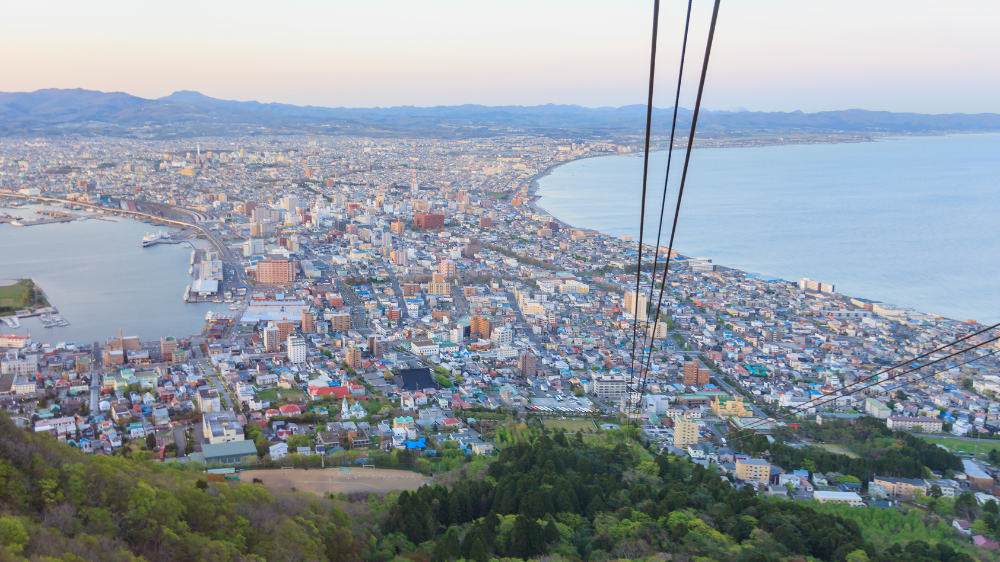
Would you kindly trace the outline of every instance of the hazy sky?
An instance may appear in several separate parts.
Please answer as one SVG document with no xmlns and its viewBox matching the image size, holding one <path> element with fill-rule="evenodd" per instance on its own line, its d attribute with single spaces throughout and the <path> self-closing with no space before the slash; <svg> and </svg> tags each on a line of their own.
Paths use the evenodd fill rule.
<svg viewBox="0 0 1000 562">
<path fill-rule="evenodd" d="M 0 91 L 29 91 L 50 87 L 121 91 L 153 99 L 183 88 L 226 99 L 353 107 L 478 103 L 490 105 L 568 103 L 594 107 L 645 103 L 652 5 L 650 0 L 356 1 L 309 0 L 269 1 L 243 0 L 127 2 L 123 0 L 21 1 L 6 4 L 0 23 Z M 762 111 L 862 109 L 927 112 L 1000 112 L 1000 37 L 995 28 L 1000 18 L 1000 1 L 984 0 L 942 3 L 917 0 L 723 0 L 703 106 L 714 110 L 741 106 Z M 686 0 L 662 0 L 657 106 L 670 107 Z M 694 84 L 704 50 L 711 0 L 695 0 L 688 74 Z M 682 97 L 682 106 L 693 106 L 692 89 Z"/>
</svg>

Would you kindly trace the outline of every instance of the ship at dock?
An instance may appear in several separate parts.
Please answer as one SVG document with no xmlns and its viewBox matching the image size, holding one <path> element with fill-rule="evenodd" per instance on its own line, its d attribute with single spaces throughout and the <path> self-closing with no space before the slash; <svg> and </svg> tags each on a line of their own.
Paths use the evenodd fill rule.
<svg viewBox="0 0 1000 562">
<path fill-rule="evenodd" d="M 167 241 L 171 241 L 168 235 L 162 232 L 152 234 L 148 234 L 143 238 L 142 242 L 143 248 L 148 247 L 154 245 L 158 243 Z"/>
</svg>

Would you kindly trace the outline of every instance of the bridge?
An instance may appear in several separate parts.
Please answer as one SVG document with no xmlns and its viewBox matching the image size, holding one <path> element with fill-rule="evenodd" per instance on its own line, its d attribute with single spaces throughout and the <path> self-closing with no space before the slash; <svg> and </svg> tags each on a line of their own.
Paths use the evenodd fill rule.
<svg viewBox="0 0 1000 562">
<path fill-rule="evenodd" d="M 39 200 L 74 205 L 90 209 L 120 213 L 125 216 L 132 216 L 148 218 L 160 222 L 187 227 L 197 228 L 204 233 L 204 229 L 200 226 L 196 224 L 170 219 L 143 212 L 119 209 L 111 209 L 98 205 L 51 197 L 26 195 L 18 193 L 0 191 L 0 196 L 17 197 L 32 200 Z"/>
</svg>

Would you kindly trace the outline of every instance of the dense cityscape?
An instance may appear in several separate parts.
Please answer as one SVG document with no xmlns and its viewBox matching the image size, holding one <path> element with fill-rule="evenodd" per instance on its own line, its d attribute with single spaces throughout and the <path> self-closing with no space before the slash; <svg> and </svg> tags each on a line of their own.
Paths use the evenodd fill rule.
<svg viewBox="0 0 1000 562">
<path fill-rule="evenodd" d="M 553 167 L 579 158 L 642 151 L 638 136 L 600 142 L 542 137 L 512 131 L 487 138 L 459 140 L 333 136 L 214 138 L 168 141 L 86 137 L 0 143 L 0 228 L 50 229 L 52 223 L 127 215 L 160 229 L 141 244 L 189 244 L 191 284 L 177 289 L 177 301 L 223 303 L 229 313 L 210 313 L 200 334 L 166 333 L 149 342 L 125 333 L 108 333 L 102 342 L 58 342 L 58 306 L 27 278 L 3 282 L 0 405 L 15 424 L 93 455 L 176 462 L 246 481 L 280 482 L 270 468 L 341 466 L 336 487 L 312 492 L 351 491 L 349 467 L 412 470 L 385 489 L 415 489 L 454 469 L 476 467 L 503 483 L 497 467 L 521 454 L 518 433 L 549 431 L 555 441 L 595 434 L 643 443 L 653 475 L 669 475 L 674 457 L 762 498 L 940 514 L 926 528 L 973 539 L 953 542 L 977 556 L 996 549 L 998 452 L 987 444 L 1000 433 L 1000 378 L 993 333 L 974 321 L 959 321 L 838 293 L 827 282 L 763 278 L 661 247 L 643 246 L 644 264 L 636 292 L 637 242 L 565 224 L 537 204 L 534 181 Z M 376 549 L 386 551 L 393 527 L 415 544 L 438 539 L 433 556 L 444 561 L 451 535 L 408 528 L 403 515 L 386 523 Z M 526 558 L 546 551 L 540 546 L 496 546 L 491 540 L 462 539 L 463 557 L 486 559 L 486 550 Z M 920 461 L 914 467 L 895 465 L 893 447 L 870 441 L 893 436 Z M 53 329 L 29 335 L 13 329 L 36 316 Z M 540 534 L 574 527 L 569 517 L 547 524 L 539 507 Z M 659 549 L 647 536 L 635 559 Z M 486 512 L 515 520 L 516 506 Z M 924 363 L 887 369 L 927 353 Z M 601 512 L 609 498 L 578 509 Z"/>
</svg>

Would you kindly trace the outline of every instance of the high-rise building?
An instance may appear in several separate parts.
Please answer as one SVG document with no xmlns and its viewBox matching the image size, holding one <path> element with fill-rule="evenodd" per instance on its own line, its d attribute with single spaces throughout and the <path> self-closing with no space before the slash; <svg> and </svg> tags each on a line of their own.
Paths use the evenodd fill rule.
<svg viewBox="0 0 1000 562">
<path fill-rule="evenodd" d="M 373 357 L 381 357 L 389 350 L 389 342 L 384 337 L 373 334 L 368 336 L 368 344 L 369 354 Z"/>
<path fill-rule="evenodd" d="M 331 331 L 338 332 L 348 332 L 351 328 L 351 315 L 346 312 L 342 313 L 335 313 L 329 317 Z"/>
<path fill-rule="evenodd" d="M 438 229 L 444 227 L 444 215 L 429 213 L 418 213 L 414 215 L 414 226 L 424 229 Z"/>
<path fill-rule="evenodd" d="M 451 286 L 446 280 L 444 275 L 440 273 L 435 273 L 432 277 L 432 282 L 428 283 L 428 295 L 443 296 L 447 296 L 451 294 Z"/>
<path fill-rule="evenodd" d="M 350 345 L 346 351 L 346 361 L 349 368 L 357 370 L 363 366 L 362 350 L 354 345 Z"/>
<path fill-rule="evenodd" d="M 414 170 L 412 178 L 410 189 L 412 195 L 417 195 L 419 192 L 419 185 L 416 178 L 416 174 Z"/>
<path fill-rule="evenodd" d="M 684 364 L 684 371 L 683 380 L 685 385 L 704 385 L 709 384 L 711 371 L 699 361 L 695 360 Z"/>
<path fill-rule="evenodd" d="M 173 351 L 178 348 L 178 342 L 173 336 L 167 336 L 161 338 L 160 344 L 162 361 L 167 362 L 172 362 L 173 356 Z"/>
<path fill-rule="evenodd" d="M 293 211 L 299 207 L 299 201 L 298 197 L 294 196 L 286 196 L 282 198 L 281 208 L 286 210 Z"/>
<path fill-rule="evenodd" d="M 399 219 L 391 224 L 391 233 L 401 236 L 405 233 L 405 223 L 401 220 L 403 219 Z"/>
<path fill-rule="evenodd" d="M 266 352 L 271 352 L 271 353 L 279 351 L 280 341 L 280 331 L 278 327 L 273 325 L 263 328 L 263 342 Z"/>
<path fill-rule="evenodd" d="M 478 334 L 481 339 L 489 339 L 492 333 L 492 323 L 489 318 L 477 315 L 471 319 L 470 330 L 471 334 Z"/>
<path fill-rule="evenodd" d="M 637 299 L 635 291 L 629 291 L 625 293 L 624 300 L 624 308 L 639 321 L 645 321 L 648 317 L 647 308 L 648 310 L 648 297 L 645 295 L 640 293 Z"/>
<path fill-rule="evenodd" d="M 686 417 L 688 416 L 683 416 L 676 419 L 674 426 L 674 446 L 680 448 L 690 445 L 694 445 L 698 443 L 699 437 L 698 425 Z"/>
<path fill-rule="evenodd" d="M 518 358 L 518 371 L 521 377 L 526 377 L 530 376 L 533 377 L 537 374 L 536 359 L 534 355 L 527 351 L 522 351 Z"/>
<path fill-rule="evenodd" d="M 264 253 L 264 240 L 255 238 L 244 241 L 243 253 L 244 257 L 249 257 L 255 255 L 260 255 Z"/>
<path fill-rule="evenodd" d="M 284 284 L 291 283 L 295 278 L 294 266 L 293 262 L 286 260 L 263 260 L 257 263 L 257 282 L 264 284 Z"/>
<path fill-rule="evenodd" d="M 286 341 L 288 337 L 294 330 L 294 323 L 286 319 L 281 320 L 283 321 L 276 322 L 279 332 L 279 337 L 280 341 Z"/>
<path fill-rule="evenodd" d="M 301 327 L 303 332 L 308 333 L 315 332 L 315 315 L 311 312 L 304 310 L 303 309 L 302 314 Z"/>
<path fill-rule="evenodd" d="M 400 249 L 396 249 L 398 250 L 393 250 L 390 254 L 393 264 L 400 266 L 405 266 L 407 263 L 407 251 Z"/>
<path fill-rule="evenodd" d="M 294 334 L 288 336 L 287 341 L 287 355 L 293 364 L 300 364 L 305 362 L 306 358 L 306 342 L 304 337 Z"/>
<path fill-rule="evenodd" d="M 511 345 L 513 342 L 513 332 L 511 329 L 504 327 L 499 327 L 491 332 L 490 339 L 495 346 Z"/>
<path fill-rule="evenodd" d="M 457 267 L 455 262 L 451 260 L 442 260 L 439 264 L 439 273 L 443 274 L 447 278 L 454 278 L 457 274 Z"/>
</svg>

